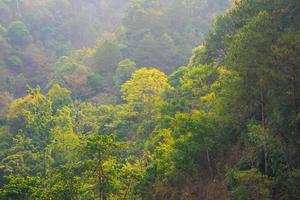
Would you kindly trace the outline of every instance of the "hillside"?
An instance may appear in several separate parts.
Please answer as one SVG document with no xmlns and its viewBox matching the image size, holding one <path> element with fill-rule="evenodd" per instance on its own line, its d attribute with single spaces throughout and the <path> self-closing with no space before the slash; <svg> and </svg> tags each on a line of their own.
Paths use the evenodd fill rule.
<svg viewBox="0 0 300 200">
<path fill-rule="evenodd" d="M 8 92 L 14 97 L 19 97 L 26 94 L 26 85 L 34 87 L 39 85 L 43 91 L 47 91 L 53 82 L 58 82 L 79 95 L 78 98 L 91 98 L 97 96 L 108 96 L 114 96 L 119 90 L 113 81 L 113 77 L 120 61 L 129 59 L 136 63 L 137 67 L 150 66 L 155 66 L 169 73 L 180 66 L 187 63 L 193 47 L 202 42 L 210 27 L 215 15 L 225 10 L 228 6 L 227 0 L 218 0 L 216 4 L 209 5 L 206 0 L 189 2 L 181 1 L 139 1 L 119 0 L 85 1 L 81 0 L 71 1 L 44 0 L 40 1 L 24 0 L 1 0 L 0 5 L 1 14 L 0 21 L 0 67 L 2 72 L 1 81 L 1 91 Z M 68 68 L 65 63 L 57 71 L 57 67 L 66 56 L 74 63 L 82 65 L 81 71 L 75 66 L 63 73 L 62 68 Z M 74 91 L 73 86 L 68 80 L 77 77 L 79 73 L 84 73 L 86 78 L 76 86 L 80 92 Z M 174 24 L 174 13 L 180 12 L 181 19 Z M 74 54 L 80 54 L 86 59 L 74 58 Z M 97 101 L 104 102 L 103 98 L 99 97 Z M 63 77 L 57 77 L 57 73 L 60 73 Z M 207 12 L 199 12 L 203 9 Z"/>
<path fill-rule="evenodd" d="M 2 39 L 1 58 L 4 64 L 1 72 L 0 123 L 0 200 L 189 200 L 298 200 L 300 195 L 300 63 L 298 57 L 300 50 L 300 2 L 296 0 L 237 0 L 232 3 L 220 0 L 211 1 L 205 0 L 134 0 L 126 6 L 122 0 L 101 7 L 108 13 L 109 8 L 125 11 L 116 28 L 102 25 L 107 29 L 94 40 L 95 46 L 75 46 L 84 41 L 77 38 L 68 52 L 53 59 L 47 54 L 54 50 L 45 46 L 39 47 L 28 23 L 14 20 L 1 28 Z M 20 81 L 22 77 L 40 78 L 25 90 L 24 84 L 12 85 L 7 78 L 17 74 L 13 79 Z M 29 52 L 33 56 L 43 54 L 36 63 L 37 70 L 25 67 L 33 65 L 27 60 Z M 80 9 L 98 1 L 77 2 Z M 3 5 L 19 1 L 0 1 Z M 9 11 L 4 16 L 8 17 L 13 12 Z M 50 65 L 40 65 L 42 60 Z M 53 1 L 39 1 L 45 4 Z"/>
</svg>

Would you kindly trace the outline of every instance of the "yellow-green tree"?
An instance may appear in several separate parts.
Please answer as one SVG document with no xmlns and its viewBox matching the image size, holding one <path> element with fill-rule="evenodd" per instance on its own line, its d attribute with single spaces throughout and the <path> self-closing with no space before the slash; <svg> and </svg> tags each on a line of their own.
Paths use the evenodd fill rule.
<svg viewBox="0 0 300 200">
<path fill-rule="evenodd" d="M 168 82 L 167 76 L 162 72 L 154 68 L 150 69 L 145 68 L 141 68 L 133 74 L 131 79 L 126 82 L 121 88 L 122 98 L 135 108 L 141 109 L 147 112 L 152 109 L 154 105 L 162 101 L 162 95 L 167 91 L 173 89 Z"/>
</svg>

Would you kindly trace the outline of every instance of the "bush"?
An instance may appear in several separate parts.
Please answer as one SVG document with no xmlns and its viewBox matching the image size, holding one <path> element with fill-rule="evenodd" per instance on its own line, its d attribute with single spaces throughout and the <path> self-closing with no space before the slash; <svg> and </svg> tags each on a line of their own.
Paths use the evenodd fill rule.
<svg viewBox="0 0 300 200">
<path fill-rule="evenodd" d="M 227 181 L 229 189 L 230 190 L 233 197 L 239 200 L 254 200 L 258 199 L 263 200 L 267 200 L 271 199 L 271 187 L 273 184 L 273 180 L 259 172 L 257 169 L 253 168 L 254 169 L 244 170 L 242 171 L 235 169 L 232 170 L 227 173 Z"/>
<path fill-rule="evenodd" d="M 14 46 L 18 46 L 22 47 L 26 46 L 31 42 L 32 38 L 28 29 L 26 25 L 21 21 L 14 21 L 10 26 L 7 33 L 7 37 L 9 42 Z"/>
</svg>

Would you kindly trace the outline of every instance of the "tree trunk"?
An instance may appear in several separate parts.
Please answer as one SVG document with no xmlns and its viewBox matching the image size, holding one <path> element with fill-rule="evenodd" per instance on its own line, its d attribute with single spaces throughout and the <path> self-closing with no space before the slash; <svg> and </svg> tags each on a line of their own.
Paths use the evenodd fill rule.
<svg viewBox="0 0 300 200">
<path fill-rule="evenodd" d="M 267 176 L 268 172 L 268 163 L 267 158 L 268 160 L 267 145 L 267 138 L 266 134 L 267 134 L 265 130 L 266 130 L 266 125 L 265 108 L 265 98 L 264 91 L 265 93 L 263 81 L 261 78 L 260 83 L 260 93 L 261 111 L 261 118 L 263 130 L 264 138 L 264 144 L 263 148 L 264 154 L 264 171 Z"/>
<path fill-rule="evenodd" d="M 16 8 L 18 17 L 21 17 L 21 13 L 20 9 L 19 0 L 16 0 Z"/>
<path fill-rule="evenodd" d="M 266 145 L 267 147 L 266 142 L 265 140 L 264 149 L 264 166 L 265 170 L 264 168 L 265 174 L 266 175 L 268 175 L 268 160 L 267 162 L 268 156 L 267 148 Z"/>
<path fill-rule="evenodd" d="M 206 149 L 207 160 L 208 164 L 209 172 L 210 170 L 211 179 L 213 179 L 213 170 L 211 164 L 211 162 L 209 154 L 208 149 Z"/>
<path fill-rule="evenodd" d="M 46 178 L 47 174 L 46 159 L 47 156 L 45 155 L 47 154 L 46 151 L 48 150 L 44 149 L 43 152 L 43 177 Z"/>
<path fill-rule="evenodd" d="M 260 96 L 261 110 L 261 114 L 262 126 L 264 130 L 265 128 L 265 102 L 264 91 L 263 82 L 264 81 L 260 80 Z"/>
<path fill-rule="evenodd" d="M 294 127 L 294 133 L 296 137 L 295 140 L 296 141 L 300 139 L 298 127 L 298 123 L 297 120 L 299 113 L 298 97 L 297 88 L 298 90 L 297 77 L 297 67 L 294 68 L 293 85 L 293 95 L 294 113 L 295 122 Z M 297 156 L 296 163 L 296 167 L 299 168 L 300 166 L 300 153 L 299 144 L 296 144 L 297 153 L 296 158 Z"/>
<path fill-rule="evenodd" d="M 127 198 L 127 196 L 129 192 L 131 185 L 131 183 L 129 183 L 124 195 L 123 200 L 126 200 Z"/>
<path fill-rule="evenodd" d="M 98 199 L 101 200 L 105 200 L 103 186 L 103 176 L 102 161 L 102 157 L 101 152 L 99 152 L 97 158 L 98 156 L 97 167 L 98 168 L 96 168 L 98 172 L 97 177 L 98 175 L 97 179 L 98 178 L 97 182 L 99 183 L 97 183 L 98 189 Z"/>
</svg>

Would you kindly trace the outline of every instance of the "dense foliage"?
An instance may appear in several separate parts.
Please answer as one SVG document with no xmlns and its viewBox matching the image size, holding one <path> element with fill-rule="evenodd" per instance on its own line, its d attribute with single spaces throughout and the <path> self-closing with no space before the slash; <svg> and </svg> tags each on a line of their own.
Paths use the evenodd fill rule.
<svg viewBox="0 0 300 200">
<path fill-rule="evenodd" d="M 9 92 L 15 97 L 20 97 L 26 94 L 26 85 L 39 86 L 45 91 L 50 88 L 48 82 L 57 81 L 69 88 L 78 98 L 85 99 L 93 98 L 99 102 L 110 102 L 115 100 L 114 96 L 118 93 L 121 84 L 114 81 L 112 77 L 124 75 L 116 75 L 119 62 L 128 59 L 135 63 L 138 68 L 145 66 L 151 67 L 155 66 L 164 71 L 170 73 L 179 66 L 186 64 L 191 53 L 192 48 L 204 40 L 204 36 L 208 33 L 212 21 L 215 15 L 225 10 L 228 6 L 228 0 L 219 0 L 210 5 L 208 0 L 179 1 L 175 0 L 168 1 L 162 0 L 157 1 L 141 0 L 62 0 L 0 0 L 0 66 L 1 74 L 0 81 L 3 85 L 0 90 Z M 74 77 L 83 76 L 74 86 L 70 81 L 74 82 Z M 84 91 L 73 91 L 75 86 L 81 85 Z M 180 21 L 174 21 L 176 12 L 180 12 Z M 68 85 L 61 83 L 61 79 L 67 79 Z M 64 69 L 62 77 L 56 77 Z M 108 101 L 104 100 L 106 95 L 111 97 Z M 88 48 L 88 51 L 82 50 Z"/>
<path fill-rule="evenodd" d="M 38 43 L 30 25 L 19 16 L 17 22 L 9 9 L 16 9 L 16 15 L 25 16 L 19 1 L 0 1 L 0 10 L 6 11 L 4 19 L 14 19 L 10 26 L 0 26 L 0 60 L 0 88 L 2 92 L 0 98 L 0 199 L 41 200 L 84 200 L 88 199 L 111 200 L 164 200 L 224 199 L 251 200 L 258 199 L 299 200 L 300 192 L 300 62 L 298 58 L 300 51 L 300 4 L 298 0 L 237 0 L 228 11 L 217 18 L 212 31 L 207 31 L 214 15 L 228 7 L 229 1 L 195 1 L 177 0 L 167 1 L 137 0 L 130 3 L 120 28 L 114 32 L 102 34 L 95 47 L 75 49 L 66 54 L 61 54 L 50 67 L 42 65 L 38 60 L 36 66 L 46 71 L 30 71 L 25 48 L 37 48 Z M 25 72 L 35 80 L 36 76 L 40 76 L 33 86 L 27 88 L 27 95 L 13 99 L 12 94 L 22 94 L 26 80 Z M 188 63 L 189 51 L 203 40 L 208 34 L 203 44 L 195 48 Z M 14 79 L 9 79 L 6 73 L 15 75 Z M 35 53 L 46 53 L 40 49 L 35 49 Z M 64 23 L 53 27 L 66 28 Z M 119 1 L 113 1 L 117 7 Z M 45 50 L 54 50 L 44 46 Z M 84 2 L 78 1 L 79 6 Z"/>
</svg>

